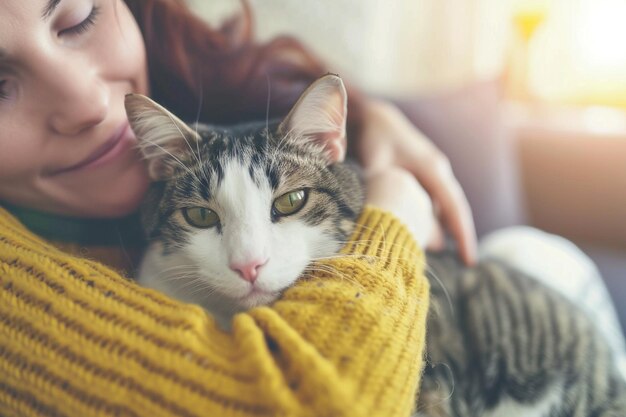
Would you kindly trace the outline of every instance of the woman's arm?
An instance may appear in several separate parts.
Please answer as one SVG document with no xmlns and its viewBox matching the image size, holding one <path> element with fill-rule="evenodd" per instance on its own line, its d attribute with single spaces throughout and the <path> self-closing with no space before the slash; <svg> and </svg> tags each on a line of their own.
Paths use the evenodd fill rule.
<svg viewBox="0 0 626 417">
<path fill-rule="evenodd" d="M 366 175 L 372 176 L 395 167 L 400 167 L 413 174 L 432 199 L 440 221 L 452 234 L 458 243 L 461 255 L 466 264 L 474 264 L 476 257 L 476 234 L 470 207 L 466 197 L 451 168 L 448 158 L 427 138 L 420 132 L 415 127 L 397 107 L 385 101 L 365 98 L 359 109 L 363 121 L 359 140 L 354 142 L 356 154 L 365 168 Z"/>
<path fill-rule="evenodd" d="M 347 256 L 327 261 L 324 271 L 301 281 L 271 307 L 258 308 L 235 318 L 232 334 L 221 332 L 200 307 L 183 304 L 130 282 L 100 264 L 66 255 L 34 236 L 6 212 L 0 208 L 0 414 L 5 416 L 90 415 L 170 416 L 242 415 L 379 416 L 407 415 L 412 408 L 422 366 L 429 285 L 423 275 L 423 255 L 404 227 L 392 215 L 367 207 L 350 242 L 342 252 Z"/>
</svg>

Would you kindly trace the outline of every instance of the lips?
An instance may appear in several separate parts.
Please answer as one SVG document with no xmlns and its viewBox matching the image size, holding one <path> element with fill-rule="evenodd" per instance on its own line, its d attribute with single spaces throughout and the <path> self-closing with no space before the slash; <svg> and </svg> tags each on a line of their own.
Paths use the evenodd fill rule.
<svg viewBox="0 0 626 417">
<path fill-rule="evenodd" d="M 116 130 L 107 141 L 81 161 L 73 165 L 57 170 L 53 171 L 48 175 L 53 176 L 63 174 L 71 171 L 75 171 L 94 166 L 99 165 L 113 158 L 121 152 L 124 139 L 128 136 L 130 129 L 128 122 L 126 121 L 116 129 Z"/>
</svg>

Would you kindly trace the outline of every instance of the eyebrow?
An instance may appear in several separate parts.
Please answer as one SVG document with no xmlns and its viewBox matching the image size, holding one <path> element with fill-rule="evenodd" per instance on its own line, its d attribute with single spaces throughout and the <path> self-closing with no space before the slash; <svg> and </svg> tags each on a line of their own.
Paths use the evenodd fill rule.
<svg viewBox="0 0 626 417">
<path fill-rule="evenodd" d="M 47 20 L 54 12 L 57 7 L 61 1 L 62 0 L 48 0 L 48 1 L 42 12 L 41 16 L 43 20 Z"/>
</svg>

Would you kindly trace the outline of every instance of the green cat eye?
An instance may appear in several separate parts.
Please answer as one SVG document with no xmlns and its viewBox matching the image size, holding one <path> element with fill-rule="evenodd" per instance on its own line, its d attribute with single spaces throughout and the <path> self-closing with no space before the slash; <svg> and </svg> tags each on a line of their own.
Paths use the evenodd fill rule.
<svg viewBox="0 0 626 417">
<path fill-rule="evenodd" d="M 305 203 L 307 198 L 307 194 L 305 190 L 297 190 L 285 194 L 279 197 L 274 201 L 273 206 L 274 210 L 280 215 L 284 216 L 296 213 L 298 211 L 303 207 Z"/>
<path fill-rule="evenodd" d="M 219 218 L 217 214 L 212 210 L 202 207 L 194 207 L 190 208 L 185 208 L 181 210 L 185 219 L 190 225 L 199 228 L 209 228 L 215 226 L 219 223 Z"/>
</svg>

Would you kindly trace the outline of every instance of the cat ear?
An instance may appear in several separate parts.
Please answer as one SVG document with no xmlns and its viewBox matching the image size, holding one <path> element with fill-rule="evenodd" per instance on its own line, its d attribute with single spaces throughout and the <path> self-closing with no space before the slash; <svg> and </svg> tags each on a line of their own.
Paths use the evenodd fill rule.
<svg viewBox="0 0 626 417">
<path fill-rule="evenodd" d="M 147 162 L 149 176 L 153 180 L 161 180 L 171 177 L 178 169 L 183 168 L 185 161 L 188 160 L 200 139 L 198 134 L 173 114 L 163 107 L 147 97 L 139 94 L 128 94 L 125 98 L 125 107 L 130 125 L 138 140 L 138 146 Z"/>
<path fill-rule="evenodd" d="M 343 82 L 338 76 L 330 74 L 315 81 L 301 96 L 279 127 L 279 133 L 284 135 L 293 134 L 308 138 L 323 146 L 326 152 L 329 164 L 344 161 L 347 146 L 346 135 L 347 103 L 347 94 Z"/>
</svg>

